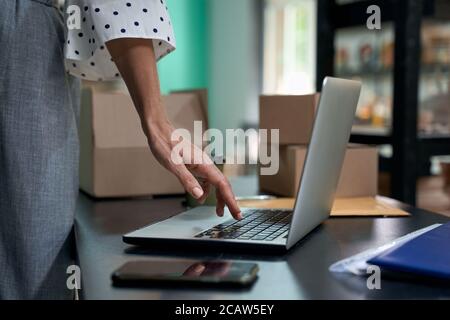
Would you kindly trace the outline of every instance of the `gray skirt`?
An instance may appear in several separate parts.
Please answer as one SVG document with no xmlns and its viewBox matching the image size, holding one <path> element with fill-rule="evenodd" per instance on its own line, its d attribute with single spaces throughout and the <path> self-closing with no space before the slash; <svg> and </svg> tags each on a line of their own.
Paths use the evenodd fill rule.
<svg viewBox="0 0 450 320">
<path fill-rule="evenodd" d="M 52 0 L 0 0 L 0 232 L 0 299 L 53 299 L 70 298 L 71 294 L 66 285 L 66 269 L 72 262 L 71 250 L 74 213 L 78 188 L 78 136 L 77 129 L 79 101 L 79 82 L 65 72 L 63 48 L 65 39 L 63 18 L 57 9 L 52 6 Z"/>
</svg>

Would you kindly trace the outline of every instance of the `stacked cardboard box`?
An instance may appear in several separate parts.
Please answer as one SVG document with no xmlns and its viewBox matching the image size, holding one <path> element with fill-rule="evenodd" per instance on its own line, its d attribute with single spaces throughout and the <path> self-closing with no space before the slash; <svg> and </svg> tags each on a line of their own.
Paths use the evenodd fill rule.
<svg viewBox="0 0 450 320">
<path fill-rule="evenodd" d="M 127 93 L 102 89 L 92 86 L 83 87 L 79 134 L 80 138 L 80 189 L 95 197 L 120 197 L 184 193 L 184 189 L 177 178 L 160 165 L 150 151 L 146 137 L 143 132 L 140 120 L 130 97 Z M 207 103 L 205 99 L 206 95 L 203 91 L 171 94 L 163 97 L 163 103 L 169 118 L 176 128 L 186 128 L 193 134 L 194 121 L 198 120 L 202 121 L 205 131 L 207 123 Z"/>
<path fill-rule="evenodd" d="M 279 169 L 276 175 L 259 175 L 259 185 L 261 191 L 288 197 L 295 197 L 300 183 L 305 157 L 313 126 L 316 109 L 318 105 L 319 94 L 309 95 L 277 95 L 260 97 L 260 129 L 279 129 Z M 364 145 L 349 144 L 346 153 L 336 195 L 338 197 L 355 197 L 376 196 L 378 187 L 378 153 L 375 147 Z"/>
</svg>

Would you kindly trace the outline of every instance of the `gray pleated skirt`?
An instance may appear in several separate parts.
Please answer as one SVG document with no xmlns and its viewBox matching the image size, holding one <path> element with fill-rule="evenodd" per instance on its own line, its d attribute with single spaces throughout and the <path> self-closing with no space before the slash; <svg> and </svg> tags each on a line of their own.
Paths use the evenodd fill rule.
<svg viewBox="0 0 450 320">
<path fill-rule="evenodd" d="M 0 285 L 0 299 L 54 299 L 70 298 L 73 294 L 66 287 L 66 269 L 72 262 L 72 232 L 78 184 L 78 136 L 77 129 L 79 101 L 79 82 L 64 71 L 64 21 L 58 10 L 52 6 L 52 0 L 0 0 Z"/>
</svg>

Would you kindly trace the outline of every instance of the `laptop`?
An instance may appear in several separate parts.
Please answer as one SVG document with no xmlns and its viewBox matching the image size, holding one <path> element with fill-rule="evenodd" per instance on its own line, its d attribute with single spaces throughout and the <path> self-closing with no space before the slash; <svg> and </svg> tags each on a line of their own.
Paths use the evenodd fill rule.
<svg viewBox="0 0 450 320">
<path fill-rule="evenodd" d="M 323 82 L 321 94 L 310 141 L 304 165 L 298 192 L 293 210 L 277 209 L 242 208 L 243 219 L 238 221 L 233 219 L 226 209 L 223 217 L 218 217 L 215 213 L 215 207 L 207 206 L 200 206 L 192 209 L 160 222 L 145 227 L 122 236 L 125 243 L 139 245 L 157 245 L 166 247 L 172 245 L 185 247 L 189 245 L 222 247 L 229 246 L 234 248 L 288 250 L 329 217 L 342 166 L 361 89 L 361 83 L 357 81 L 326 77 Z"/>
</svg>

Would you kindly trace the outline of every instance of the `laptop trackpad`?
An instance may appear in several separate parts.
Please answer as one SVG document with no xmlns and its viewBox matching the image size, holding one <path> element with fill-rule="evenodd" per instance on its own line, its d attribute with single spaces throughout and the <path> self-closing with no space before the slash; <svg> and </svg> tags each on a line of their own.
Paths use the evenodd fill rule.
<svg viewBox="0 0 450 320">
<path fill-rule="evenodd" d="M 179 214 L 173 217 L 138 230 L 127 235 L 131 237 L 146 237 L 169 238 L 191 238 L 195 235 L 218 224 L 225 222 L 232 218 L 231 214 L 225 208 L 225 213 L 223 217 L 218 217 L 215 211 L 215 207 L 209 206 L 201 206 Z"/>
</svg>

